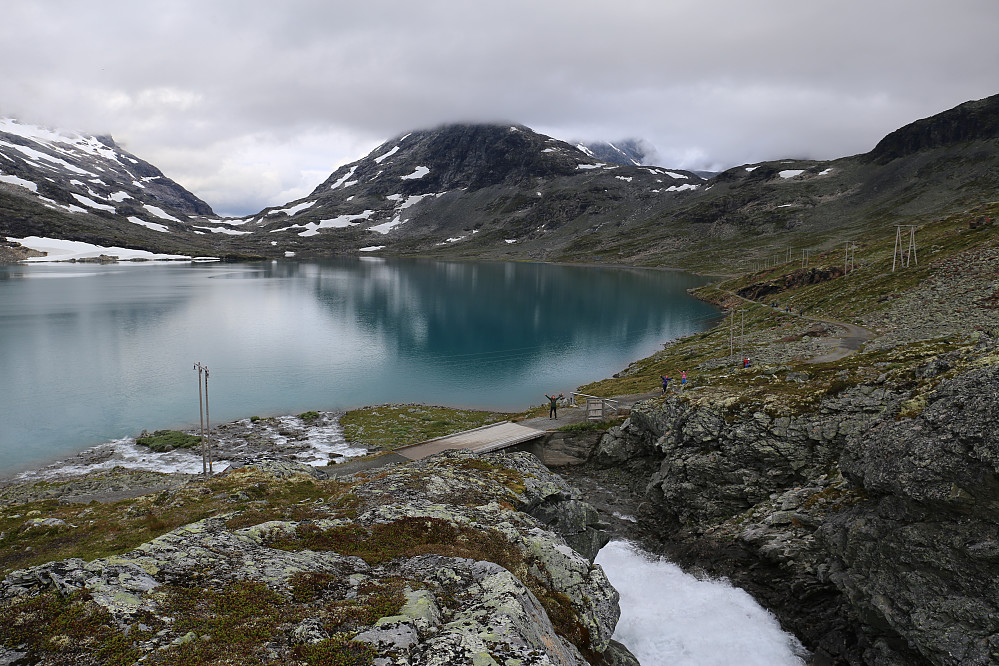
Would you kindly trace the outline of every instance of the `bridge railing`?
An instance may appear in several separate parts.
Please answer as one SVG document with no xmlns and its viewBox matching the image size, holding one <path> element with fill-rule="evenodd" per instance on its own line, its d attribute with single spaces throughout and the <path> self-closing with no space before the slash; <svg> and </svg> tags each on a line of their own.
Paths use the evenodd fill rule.
<svg viewBox="0 0 999 666">
<path fill-rule="evenodd" d="M 585 403 L 587 420 L 591 420 L 596 421 L 603 420 L 608 413 L 615 413 L 618 408 L 619 401 L 613 399 L 600 397 L 578 392 L 571 392 L 570 394 L 573 406 L 577 406 L 577 397 L 581 397 L 585 398 Z"/>
</svg>

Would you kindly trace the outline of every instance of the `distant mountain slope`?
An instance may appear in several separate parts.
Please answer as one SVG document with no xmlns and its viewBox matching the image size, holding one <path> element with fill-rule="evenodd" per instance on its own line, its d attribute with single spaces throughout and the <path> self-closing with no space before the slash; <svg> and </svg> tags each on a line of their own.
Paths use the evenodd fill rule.
<svg viewBox="0 0 999 666">
<path fill-rule="evenodd" d="M 996 200 L 999 184 L 999 95 L 914 122 L 888 135 L 869 153 L 827 161 L 780 160 L 736 167 L 707 179 L 686 170 L 620 164 L 520 125 L 450 125 L 408 133 L 379 146 L 367 156 L 336 170 L 308 196 L 241 220 L 214 220 L 208 207 L 150 166 L 118 149 L 110 139 L 55 134 L 6 121 L 0 128 L 0 235 L 19 237 L 32 234 L 173 252 L 301 258 L 376 252 L 389 255 L 620 263 L 678 267 L 706 271 L 741 271 L 771 257 L 833 248 L 863 232 L 894 233 L 892 224 L 913 224 Z"/>
<path fill-rule="evenodd" d="M 946 112 L 914 122 L 891 133 L 881 140 L 869 154 L 869 158 L 883 163 L 901 157 L 909 156 L 921 151 L 946 147 L 951 147 L 970 142 L 996 140 L 999 136 L 999 94 L 985 99 L 966 102 Z"/>
<path fill-rule="evenodd" d="M 628 166 L 650 165 L 650 160 L 653 156 L 654 150 L 643 141 L 636 139 L 627 139 L 622 141 L 612 142 L 591 142 L 583 144 L 577 144 L 578 148 L 592 157 L 601 161 Z"/>
<path fill-rule="evenodd" d="M 651 201 L 693 191 L 705 184 L 703 179 L 690 172 L 650 167 L 626 167 L 601 161 L 564 142 L 537 133 L 524 126 L 496 125 L 450 125 L 430 130 L 413 132 L 383 144 L 359 161 L 341 167 L 304 199 L 264 211 L 246 228 L 258 230 L 256 235 L 231 241 L 248 251 L 263 235 L 273 247 L 303 255 L 380 247 L 396 253 L 436 253 L 451 245 L 473 254 L 489 249 L 501 252 L 518 244 L 529 246 L 526 252 L 510 250 L 506 253 L 542 257 L 549 247 L 571 241 L 576 231 L 563 235 L 561 229 L 582 219 L 591 224 L 612 224 L 622 216 L 650 208 Z"/>
<path fill-rule="evenodd" d="M 215 244 L 200 236 L 211 236 L 211 228 L 220 225 L 209 205 L 167 177 L 157 168 L 122 149 L 108 136 L 97 137 L 51 130 L 9 119 L 0 119 L 0 235 L 12 237 L 41 236 L 83 241 L 99 245 L 115 245 L 169 252 L 214 252 Z"/>
</svg>

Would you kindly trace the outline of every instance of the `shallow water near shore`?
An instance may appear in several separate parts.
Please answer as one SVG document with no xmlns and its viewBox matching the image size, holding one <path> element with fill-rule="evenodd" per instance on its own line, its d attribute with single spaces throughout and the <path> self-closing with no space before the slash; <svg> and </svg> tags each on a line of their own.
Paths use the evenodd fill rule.
<svg viewBox="0 0 999 666">
<path fill-rule="evenodd" d="M 210 412 L 213 423 L 315 410 L 333 411 L 391 402 L 519 411 L 544 401 L 544 393 L 571 391 L 584 383 L 612 375 L 671 339 L 705 329 L 718 319 L 715 308 L 691 298 L 685 290 L 705 281 L 695 276 L 666 271 L 497 262 L 455 262 L 356 258 L 309 263 L 267 262 L 252 264 L 60 264 L 0 266 L 0 365 L 4 371 L 0 418 L 0 476 L 39 466 L 98 444 L 162 428 L 190 428 L 198 424 L 198 381 L 192 365 L 199 361 L 209 367 Z"/>
<path fill-rule="evenodd" d="M 808 653 L 794 636 L 783 631 L 775 617 L 757 603 L 747 592 L 724 581 L 699 579 L 685 573 L 676 565 L 664 560 L 655 559 L 626 541 L 611 541 L 597 554 L 596 563 L 602 566 L 609 580 L 621 595 L 621 616 L 613 638 L 627 646 L 643 665 L 667 664 L 676 666 L 802 666 Z"/>
</svg>

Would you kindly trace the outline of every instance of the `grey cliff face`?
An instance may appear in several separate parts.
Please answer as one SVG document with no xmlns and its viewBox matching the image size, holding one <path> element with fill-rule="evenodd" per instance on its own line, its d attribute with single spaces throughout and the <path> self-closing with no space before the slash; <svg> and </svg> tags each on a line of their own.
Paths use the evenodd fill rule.
<svg viewBox="0 0 999 666">
<path fill-rule="evenodd" d="M 820 535 L 832 554 L 832 578 L 865 620 L 897 634 L 933 664 L 988 664 L 999 658 L 999 527 L 995 519 L 999 503 L 999 367 L 993 364 L 945 381 L 932 393 L 923 412 L 911 420 L 878 419 L 863 437 L 850 438 L 840 462 L 845 476 L 866 491 L 871 500 L 832 517 L 821 527 Z"/>
<path fill-rule="evenodd" d="M 895 665 L 910 664 L 991 664 L 999 660 L 999 530 L 995 518 L 999 497 L 999 344 L 984 336 L 963 358 L 971 363 L 957 371 L 957 354 L 940 356 L 911 372 L 915 380 L 937 379 L 932 391 L 913 394 L 914 383 L 877 381 L 855 385 L 798 416 L 773 417 L 763 412 L 692 404 L 675 396 L 637 404 L 625 424 L 606 433 L 596 456 L 601 463 L 645 471 L 648 498 L 655 506 L 644 518 L 658 522 L 669 552 L 693 565 L 731 577 L 755 594 L 816 652 L 816 663 Z"/>
</svg>

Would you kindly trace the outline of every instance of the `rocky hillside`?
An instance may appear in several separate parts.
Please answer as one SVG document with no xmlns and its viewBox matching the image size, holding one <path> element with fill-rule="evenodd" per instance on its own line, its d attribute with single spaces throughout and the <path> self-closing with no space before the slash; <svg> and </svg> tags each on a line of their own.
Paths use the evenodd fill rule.
<svg viewBox="0 0 999 666">
<path fill-rule="evenodd" d="M 51 500 L 9 504 L 0 508 L 4 540 L 18 539 L 21 549 L 3 549 L 5 576 L 0 584 L 0 662 L 14 664 L 120 663 L 363 664 L 401 663 L 433 665 L 507 663 L 543 665 L 638 664 L 625 649 L 610 639 L 619 615 L 617 594 L 592 560 L 603 541 L 594 529 L 595 514 L 567 485 L 528 454 L 471 455 L 453 451 L 428 461 L 381 469 L 375 474 L 325 479 L 314 468 L 293 463 L 263 463 L 112 505 L 57 504 L 61 486 L 49 487 Z M 58 560 L 21 568 L 17 560 L 35 559 L 42 550 L 60 554 Z"/>
<path fill-rule="evenodd" d="M 999 396 L 999 227 L 993 223 L 999 208 L 995 203 L 918 227 L 919 261 L 893 270 L 893 237 L 859 242 L 855 265 L 843 271 L 843 252 L 816 257 L 807 269 L 793 261 L 725 280 L 700 290 L 702 296 L 738 312 L 734 334 L 729 325 L 676 342 L 611 379 L 580 389 L 601 396 L 656 388 L 659 376 L 686 370 L 692 380 L 686 387 L 636 405 L 624 425 L 611 429 L 598 446 L 597 465 L 626 474 L 640 498 L 647 545 L 691 566 L 729 577 L 750 591 L 815 653 L 813 663 L 894 666 L 921 664 L 992 664 L 999 660 L 998 529 L 993 515 L 999 486 L 999 430 L 994 425 Z M 831 361 L 816 362 L 838 345 L 839 320 L 863 324 L 871 337 L 859 350 Z"/>
</svg>

